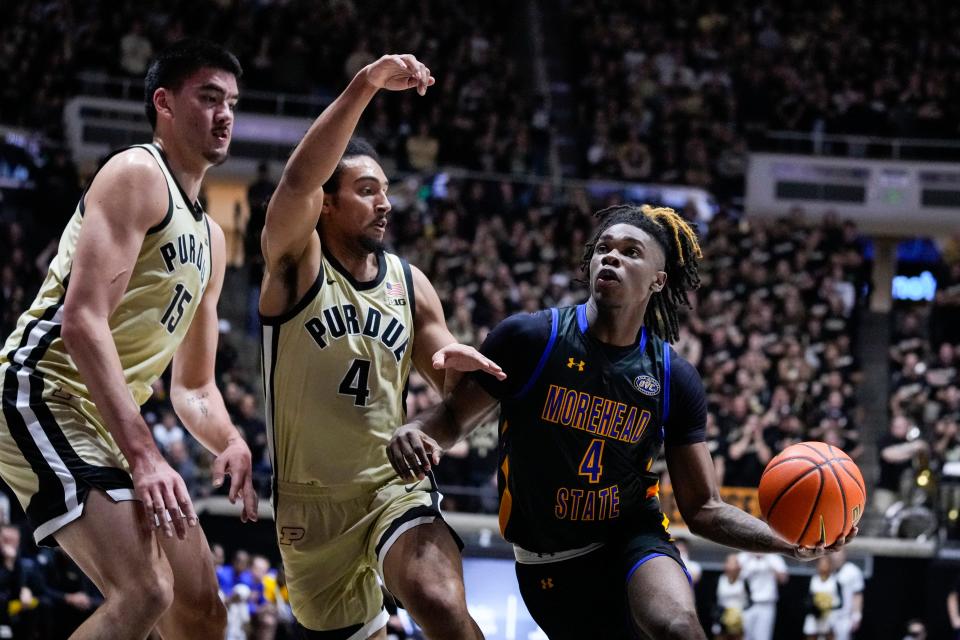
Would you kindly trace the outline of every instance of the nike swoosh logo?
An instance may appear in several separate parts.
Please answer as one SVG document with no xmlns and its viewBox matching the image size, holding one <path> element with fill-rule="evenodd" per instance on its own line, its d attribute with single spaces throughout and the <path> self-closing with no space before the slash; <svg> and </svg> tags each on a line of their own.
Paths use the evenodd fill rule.
<svg viewBox="0 0 960 640">
<path fill-rule="evenodd" d="M 419 484 L 419 481 L 409 486 L 405 486 L 404 488 L 406 493 L 409 493 L 416 489 Z"/>
</svg>

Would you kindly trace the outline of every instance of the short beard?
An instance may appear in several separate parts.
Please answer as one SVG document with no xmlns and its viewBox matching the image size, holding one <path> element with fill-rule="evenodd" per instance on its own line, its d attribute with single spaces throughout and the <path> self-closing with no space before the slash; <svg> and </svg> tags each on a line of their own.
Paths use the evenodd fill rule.
<svg viewBox="0 0 960 640">
<path fill-rule="evenodd" d="M 363 249 L 369 253 L 373 253 L 381 251 L 384 249 L 384 245 L 382 241 L 375 240 L 366 236 L 359 236 L 359 244 Z"/>
</svg>

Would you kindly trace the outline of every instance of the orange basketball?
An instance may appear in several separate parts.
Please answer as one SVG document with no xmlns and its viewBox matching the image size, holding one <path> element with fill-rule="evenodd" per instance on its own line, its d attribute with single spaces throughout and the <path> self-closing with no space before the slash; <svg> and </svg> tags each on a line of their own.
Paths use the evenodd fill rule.
<svg viewBox="0 0 960 640">
<path fill-rule="evenodd" d="M 769 462 L 761 478 L 759 488 L 759 502 L 761 510 L 770 527 L 789 542 L 811 547 L 821 543 L 832 545 L 839 537 L 848 535 L 863 514 L 866 498 L 865 485 L 860 470 L 847 454 L 841 450 L 823 442 L 803 442 L 788 447 Z"/>
</svg>

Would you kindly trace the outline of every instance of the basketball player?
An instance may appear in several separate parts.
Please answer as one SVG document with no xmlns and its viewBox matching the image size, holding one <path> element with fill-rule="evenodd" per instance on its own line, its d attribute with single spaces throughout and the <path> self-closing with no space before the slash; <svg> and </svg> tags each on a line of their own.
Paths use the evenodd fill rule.
<svg viewBox="0 0 960 640">
<path fill-rule="evenodd" d="M 75 633 L 76 638 L 144 638 L 155 625 L 164 638 L 222 638 L 226 623 L 209 550 L 182 479 L 163 459 L 138 408 L 151 394 L 151 386 L 173 359 L 171 399 L 182 422 L 215 456 L 214 485 L 231 473 L 230 500 L 243 499 L 243 519 L 256 518 L 257 500 L 251 484 L 250 452 L 228 416 L 213 377 L 218 326 L 216 307 L 224 276 L 225 246 L 223 233 L 196 201 L 206 169 L 227 159 L 240 66 L 232 53 L 205 41 L 183 41 L 159 55 L 146 75 L 145 107 L 154 131 L 153 142 L 115 152 L 96 174 L 63 233 L 58 253 L 32 306 L 20 318 L 0 357 L 3 418 L 0 422 L 0 474 L 16 493 L 40 544 L 60 544 L 106 596 L 104 603 Z"/>
<path fill-rule="evenodd" d="M 264 336 L 264 372 L 274 469 L 276 523 L 293 612 L 307 637 L 346 639 L 385 638 L 387 618 L 378 576 L 432 638 L 480 638 L 480 631 L 466 610 L 458 541 L 438 511 L 440 496 L 432 482 L 405 487 L 393 472 L 383 450 L 396 424 L 404 422 L 404 391 L 411 365 L 441 389 L 446 368 L 469 370 L 480 368 L 502 378 L 502 371 L 474 349 L 457 344 L 447 328 L 437 293 L 422 272 L 382 248 L 390 208 L 387 180 L 372 147 L 350 138 L 366 105 L 380 89 L 400 91 L 415 87 L 422 96 L 434 81 L 426 67 L 410 55 L 384 57 L 362 69 L 313 124 L 291 156 L 268 208 L 262 243 L 266 272 L 260 302 Z"/>
<path fill-rule="evenodd" d="M 583 266 L 589 277 L 591 295 L 584 305 L 513 316 L 494 328 L 480 352 L 501 363 L 508 377 L 502 382 L 478 373 L 465 377 L 442 403 L 398 430 L 387 449 L 395 469 L 404 479 L 422 478 L 439 460 L 441 449 L 453 444 L 500 404 L 500 527 L 505 538 L 514 544 L 520 590 L 531 614 L 550 638 L 632 638 L 632 628 L 653 638 L 702 638 L 689 576 L 672 541 L 658 499 L 658 477 L 649 471 L 663 443 L 679 510 L 692 532 L 726 545 L 761 552 L 777 552 L 805 559 L 821 556 L 826 550 L 796 548 L 775 535 L 765 523 L 721 501 L 712 462 L 704 440 L 706 398 L 697 371 L 668 346 L 678 335 L 678 307 L 698 284 L 699 245 L 692 229 L 671 209 L 625 205 L 602 210 L 596 234 L 586 246 Z"/>
</svg>

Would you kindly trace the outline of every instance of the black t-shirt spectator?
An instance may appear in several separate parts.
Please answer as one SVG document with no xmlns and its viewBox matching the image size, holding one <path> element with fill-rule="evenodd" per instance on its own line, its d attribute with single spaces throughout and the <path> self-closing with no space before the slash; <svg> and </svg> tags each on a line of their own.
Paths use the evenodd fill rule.
<svg viewBox="0 0 960 640">
<path fill-rule="evenodd" d="M 912 467 L 912 461 L 908 460 L 903 462 L 889 462 L 885 460 L 882 455 L 883 449 L 889 446 L 906 443 L 907 439 L 896 437 L 888 432 L 879 439 L 877 444 L 878 450 L 881 453 L 879 462 L 880 472 L 877 487 L 891 491 L 899 492 L 901 477 L 906 470 Z"/>
</svg>

